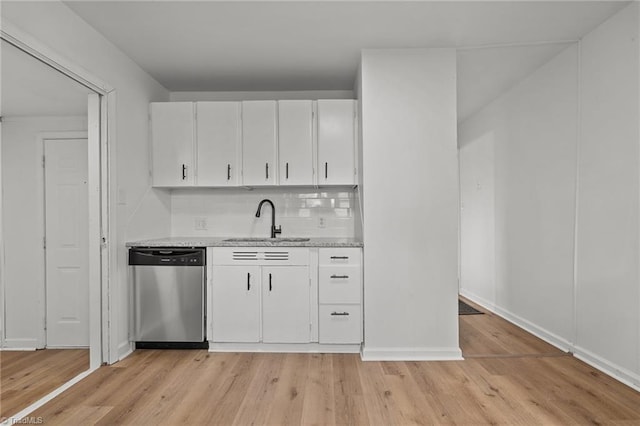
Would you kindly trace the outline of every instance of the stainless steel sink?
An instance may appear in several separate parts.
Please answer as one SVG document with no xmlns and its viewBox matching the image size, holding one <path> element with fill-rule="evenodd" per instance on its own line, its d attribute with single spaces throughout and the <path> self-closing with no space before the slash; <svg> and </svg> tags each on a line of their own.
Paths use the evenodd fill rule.
<svg viewBox="0 0 640 426">
<path fill-rule="evenodd" d="M 310 240 L 310 238 L 300 238 L 296 237 L 292 238 L 270 238 L 248 237 L 243 238 L 229 238 L 222 241 L 229 242 L 266 242 L 273 243 L 284 242 L 282 243 L 291 242 L 305 242 Z"/>
</svg>

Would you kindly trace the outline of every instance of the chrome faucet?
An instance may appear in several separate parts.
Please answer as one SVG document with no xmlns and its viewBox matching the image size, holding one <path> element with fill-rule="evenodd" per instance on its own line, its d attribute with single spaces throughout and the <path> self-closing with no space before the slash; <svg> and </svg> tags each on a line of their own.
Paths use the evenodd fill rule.
<svg viewBox="0 0 640 426">
<path fill-rule="evenodd" d="M 281 234 L 282 230 L 281 231 L 281 226 L 276 227 L 275 224 L 275 209 L 274 205 L 272 201 L 268 199 L 263 199 L 259 204 L 255 217 L 260 217 L 263 204 L 266 203 L 270 205 L 272 210 L 272 215 L 271 234 L 271 238 L 275 238 L 277 234 Z"/>
</svg>

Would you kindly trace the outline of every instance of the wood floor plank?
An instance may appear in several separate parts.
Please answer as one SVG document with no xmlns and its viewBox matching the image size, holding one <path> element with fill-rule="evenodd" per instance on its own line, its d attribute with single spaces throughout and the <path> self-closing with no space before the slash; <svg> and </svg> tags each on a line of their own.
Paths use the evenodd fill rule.
<svg viewBox="0 0 640 426">
<path fill-rule="evenodd" d="M 313 354 L 309 356 L 309 371 L 307 378 L 303 410 L 302 424 L 311 426 L 314 425 L 335 425 L 334 399 L 333 378 L 333 366 L 332 362 L 333 356 L 330 354 Z"/>
<path fill-rule="evenodd" d="M 85 349 L 46 349 L 34 351 L 0 351 L 0 417 L 8 417 L 15 414 L 46 395 L 89 368 L 89 351 Z"/>
</svg>

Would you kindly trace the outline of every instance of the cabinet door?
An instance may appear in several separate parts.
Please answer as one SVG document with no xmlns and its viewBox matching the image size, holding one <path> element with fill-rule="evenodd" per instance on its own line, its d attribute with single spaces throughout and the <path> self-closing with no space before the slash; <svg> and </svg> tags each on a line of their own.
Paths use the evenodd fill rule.
<svg viewBox="0 0 640 426">
<path fill-rule="evenodd" d="M 276 175 L 276 101 L 243 101 L 242 107 L 243 185 L 254 186 L 273 185 L 277 182 Z"/>
<path fill-rule="evenodd" d="M 209 299 L 212 304 L 212 335 L 208 339 L 214 342 L 260 342 L 260 266 L 212 266 L 212 293 Z"/>
<path fill-rule="evenodd" d="M 240 134 L 241 130 L 240 123 L 240 102 L 197 102 L 196 106 L 197 186 L 234 186 L 238 184 L 238 158 L 241 145 Z"/>
<path fill-rule="evenodd" d="M 307 266 L 289 267 L 263 267 L 262 271 L 263 287 L 263 343 L 310 343 L 310 289 L 309 270 Z"/>
<path fill-rule="evenodd" d="M 152 164 L 153 186 L 190 186 L 194 184 L 193 150 L 194 140 L 194 119 L 193 102 L 167 102 L 165 103 L 151 103 L 150 108 L 151 114 Z"/>
<path fill-rule="evenodd" d="M 317 100 L 318 119 L 318 185 L 350 185 L 355 184 L 355 100 Z"/>
<path fill-rule="evenodd" d="M 312 101 L 302 100 L 292 100 L 288 101 L 278 101 L 278 143 L 279 165 L 279 185 L 313 185 L 312 126 L 313 113 L 312 108 Z"/>
</svg>

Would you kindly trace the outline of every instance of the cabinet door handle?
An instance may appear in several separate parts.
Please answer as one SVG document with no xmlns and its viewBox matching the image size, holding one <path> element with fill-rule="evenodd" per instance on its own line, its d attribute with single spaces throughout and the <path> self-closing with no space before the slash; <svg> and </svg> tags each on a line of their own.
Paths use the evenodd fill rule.
<svg viewBox="0 0 640 426">
<path fill-rule="evenodd" d="M 269 273 L 269 290 L 271 293 L 272 289 L 272 275 L 273 274 Z"/>
<path fill-rule="evenodd" d="M 182 164 L 182 180 L 186 180 L 187 173 L 187 169 L 185 164 Z"/>
<path fill-rule="evenodd" d="M 250 273 L 247 273 L 247 291 L 250 291 L 251 286 L 250 281 Z"/>
<path fill-rule="evenodd" d="M 268 181 L 269 177 L 269 165 L 267 162 L 265 165 L 266 178 Z"/>
<path fill-rule="evenodd" d="M 229 181 L 231 177 L 231 168 L 230 164 L 228 164 L 227 169 L 227 180 Z"/>
<path fill-rule="evenodd" d="M 325 179 L 329 178 L 328 177 L 328 164 L 329 163 L 325 162 Z"/>
<path fill-rule="evenodd" d="M 350 277 L 347 275 L 331 275 L 330 278 L 333 279 L 347 279 Z"/>
<path fill-rule="evenodd" d="M 287 161 L 286 166 L 286 179 L 290 178 L 289 177 L 289 164 Z"/>
<path fill-rule="evenodd" d="M 330 259 L 335 260 L 347 260 L 350 258 L 347 256 L 331 256 Z"/>
<path fill-rule="evenodd" d="M 348 316 L 351 315 L 347 312 L 333 312 L 332 311 L 331 316 Z"/>
</svg>

